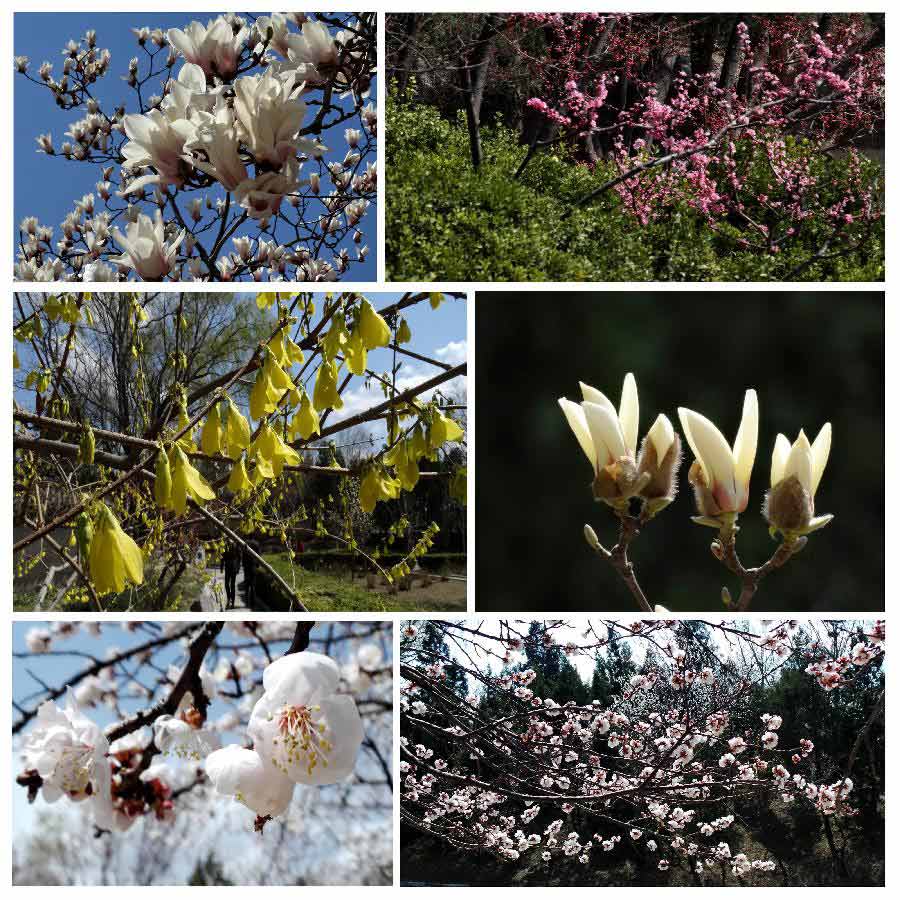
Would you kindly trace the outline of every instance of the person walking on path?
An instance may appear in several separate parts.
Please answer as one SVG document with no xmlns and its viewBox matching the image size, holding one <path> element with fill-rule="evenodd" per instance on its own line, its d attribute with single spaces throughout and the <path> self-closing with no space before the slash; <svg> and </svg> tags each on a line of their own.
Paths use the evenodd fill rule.
<svg viewBox="0 0 900 900">
<path fill-rule="evenodd" d="M 227 604 L 226 609 L 232 609 L 235 607 L 236 599 L 236 584 L 237 576 L 241 566 L 241 554 L 236 545 L 229 543 L 227 546 L 222 558 L 222 568 L 224 572 L 225 580 L 225 589 Z"/>
</svg>

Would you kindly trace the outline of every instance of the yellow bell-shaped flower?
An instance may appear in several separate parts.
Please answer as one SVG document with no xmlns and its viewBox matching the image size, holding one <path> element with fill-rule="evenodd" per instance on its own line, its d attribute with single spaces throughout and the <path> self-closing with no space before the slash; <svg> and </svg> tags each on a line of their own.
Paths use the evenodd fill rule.
<svg viewBox="0 0 900 900">
<path fill-rule="evenodd" d="M 201 431 L 201 439 L 200 446 L 204 453 L 211 455 L 217 454 L 222 450 L 223 435 L 218 408 L 218 404 L 214 404 L 210 410 Z"/>
<path fill-rule="evenodd" d="M 438 309 L 443 301 L 444 297 L 441 292 L 432 292 L 429 296 L 430 307 L 434 310 Z"/>
<path fill-rule="evenodd" d="M 420 476 L 419 466 L 415 458 L 407 453 L 401 461 L 395 466 L 395 470 L 401 485 L 404 490 L 409 491 L 413 490 L 417 484 Z"/>
<path fill-rule="evenodd" d="M 182 515 L 186 509 L 188 496 L 201 506 L 205 500 L 215 499 L 215 493 L 202 476 L 191 464 L 188 458 L 180 447 L 173 447 L 171 507 L 177 514 Z"/>
<path fill-rule="evenodd" d="M 372 305 L 367 299 L 362 299 L 360 310 L 358 324 L 366 349 L 389 346 L 391 334 L 390 328 L 382 316 L 377 313 Z"/>
<path fill-rule="evenodd" d="M 249 423 L 234 403 L 231 398 L 227 397 L 228 403 L 227 418 L 224 439 L 228 456 L 232 459 L 237 459 L 250 444 L 251 438 Z"/>
<path fill-rule="evenodd" d="M 359 496 L 360 506 L 364 512 L 371 513 L 374 509 L 376 503 L 382 500 L 395 499 L 399 496 L 401 485 L 399 480 L 391 478 L 382 470 L 376 467 L 371 467 L 363 478 L 360 487 Z"/>
<path fill-rule="evenodd" d="M 343 311 L 337 311 L 332 318 L 332 323 L 322 342 L 322 349 L 323 355 L 329 359 L 333 359 L 343 351 L 343 347 L 349 340 L 349 334 L 346 326 L 345 315 Z"/>
<path fill-rule="evenodd" d="M 171 472 L 168 455 L 164 449 L 161 449 L 156 458 L 154 488 L 154 497 L 157 504 L 160 509 L 166 509 L 170 504 L 172 483 Z"/>
<path fill-rule="evenodd" d="M 249 491 L 252 485 L 247 473 L 244 457 L 240 456 L 237 462 L 233 466 L 227 483 L 227 487 L 233 494 L 240 494 Z"/>
<path fill-rule="evenodd" d="M 318 370 L 313 395 L 313 405 L 317 411 L 322 411 L 328 408 L 341 409 L 343 405 L 343 401 L 340 396 L 337 388 L 338 366 L 332 358 L 323 361 Z"/>
<path fill-rule="evenodd" d="M 117 519 L 105 504 L 100 503 L 98 516 L 94 526 L 89 553 L 89 567 L 91 580 L 98 594 L 113 592 L 121 593 L 129 581 L 137 585 L 143 584 L 143 557 L 140 549 L 134 540 L 123 531 Z"/>
<path fill-rule="evenodd" d="M 313 407 L 309 397 L 304 389 L 301 397 L 300 406 L 291 423 L 292 432 L 294 436 L 298 436 L 305 440 L 310 438 L 313 433 L 318 434 L 320 430 L 319 417 L 316 411 Z"/>
<path fill-rule="evenodd" d="M 432 450 L 436 449 L 448 441 L 457 441 L 463 436 L 464 432 L 457 422 L 451 418 L 444 416 L 440 411 L 435 410 L 429 434 L 429 446 Z"/>
<path fill-rule="evenodd" d="M 354 375 L 361 376 L 365 374 L 367 362 L 367 349 L 363 341 L 360 327 L 358 324 L 354 328 L 349 341 L 344 348 L 344 357 L 349 371 Z"/>
<path fill-rule="evenodd" d="M 193 428 L 190 428 L 176 443 L 186 452 L 193 452 L 198 449 L 193 439 Z M 177 425 L 177 432 L 180 432 L 189 425 L 190 421 L 185 406 L 180 407 L 179 417 Z"/>
</svg>

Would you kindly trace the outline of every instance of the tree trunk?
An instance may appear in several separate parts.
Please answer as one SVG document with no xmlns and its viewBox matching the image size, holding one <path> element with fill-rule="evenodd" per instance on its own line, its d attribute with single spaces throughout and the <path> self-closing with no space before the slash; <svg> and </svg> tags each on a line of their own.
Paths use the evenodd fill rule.
<svg viewBox="0 0 900 900">
<path fill-rule="evenodd" d="M 460 76 L 465 99 L 465 108 L 473 168 L 478 169 L 482 161 L 482 153 L 480 137 L 480 111 L 489 68 L 494 52 L 494 38 L 503 25 L 504 17 L 494 14 L 488 14 L 485 19 L 480 32 L 474 43 L 462 54 Z"/>
<path fill-rule="evenodd" d="M 409 78 L 410 61 L 412 56 L 412 44 L 420 29 L 425 16 L 420 13 L 411 13 L 409 14 L 402 14 L 404 39 L 396 58 L 394 67 L 398 96 L 408 99 L 406 95 Z"/>
<path fill-rule="evenodd" d="M 720 74 L 719 87 L 727 90 L 732 88 L 736 85 L 742 61 L 742 52 L 738 29 L 738 25 L 747 19 L 744 15 L 740 14 L 734 17 L 731 28 L 722 68 Z"/>
</svg>

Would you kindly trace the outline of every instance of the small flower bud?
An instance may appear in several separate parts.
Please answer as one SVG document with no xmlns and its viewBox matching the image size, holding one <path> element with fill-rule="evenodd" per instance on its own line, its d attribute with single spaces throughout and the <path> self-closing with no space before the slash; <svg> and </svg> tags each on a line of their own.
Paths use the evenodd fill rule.
<svg viewBox="0 0 900 900">
<path fill-rule="evenodd" d="M 602 545 L 600 543 L 597 535 L 593 528 L 588 524 L 584 524 L 584 536 L 587 543 L 592 550 L 599 551 Z"/>
</svg>

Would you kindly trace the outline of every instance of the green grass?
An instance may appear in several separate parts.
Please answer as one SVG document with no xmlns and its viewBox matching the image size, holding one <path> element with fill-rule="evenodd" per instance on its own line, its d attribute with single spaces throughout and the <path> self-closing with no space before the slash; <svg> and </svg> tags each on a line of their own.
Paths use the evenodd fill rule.
<svg viewBox="0 0 900 900">
<path fill-rule="evenodd" d="M 293 586 L 298 596 L 310 611 L 321 612 L 400 612 L 417 611 L 442 612 L 465 610 L 465 604 L 444 601 L 439 598 L 424 598 L 417 600 L 415 594 L 405 593 L 391 595 L 369 590 L 339 577 L 308 571 L 297 565 L 292 567 L 284 554 L 267 554 L 264 558 L 288 585 Z"/>
</svg>

